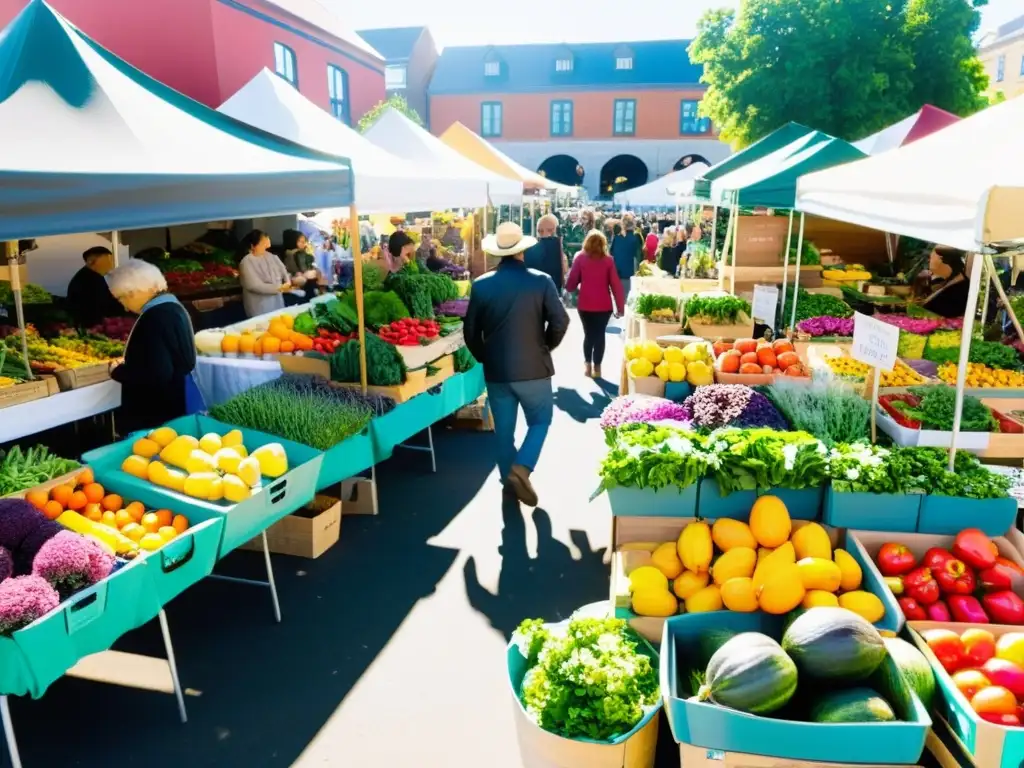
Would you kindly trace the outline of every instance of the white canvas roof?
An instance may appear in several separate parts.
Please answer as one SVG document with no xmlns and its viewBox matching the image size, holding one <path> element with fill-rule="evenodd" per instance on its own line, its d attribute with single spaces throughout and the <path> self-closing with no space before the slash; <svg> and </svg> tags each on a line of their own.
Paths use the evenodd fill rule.
<svg viewBox="0 0 1024 768">
<path fill-rule="evenodd" d="M 376 145 L 309 100 L 283 79 L 267 69 L 263 70 L 218 108 L 221 113 L 320 152 L 342 156 L 350 160 L 355 182 L 355 204 L 359 213 L 402 213 L 412 211 L 439 211 L 451 208 L 484 206 L 487 202 L 486 185 L 479 179 L 461 177 L 437 164 L 424 166 L 412 160 L 399 158 Z"/>
<path fill-rule="evenodd" d="M 403 159 L 413 161 L 435 173 L 446 173 L 463 180 L 472 180 L 483 185 L 488 192 L 492 203 L 496 205 L 521 205 L 523 193 L 523 183 L 499 175 L 469 160 L 397 111 L 389 108 L 385 110 L 364 135 L 372 143 Z"/>
<path fill-rule="evenodd" d="M 652 206 L 664 207 L 677 205 L 678 200 L 678 194 L 687 195 L 692 191 L 692 180 L 701 175 L 709 167 L 702 163 L 695 163 L 681 170 L 671 172 L 641 186 L 614 194 L 614 204 L 637 207 Z"/>
<path fill-rule="evenodd" d="M 879 155 L 801 177 L 798 182 L 796 208 L 805 212 L 975 252 L 981 245 L 1024 239 L 1024 154 L 1021 150 L 1021 137 L 1024 133 L 1024 99 L 1012 99 L 982 111 L 908 145 Z"/>
</svg>

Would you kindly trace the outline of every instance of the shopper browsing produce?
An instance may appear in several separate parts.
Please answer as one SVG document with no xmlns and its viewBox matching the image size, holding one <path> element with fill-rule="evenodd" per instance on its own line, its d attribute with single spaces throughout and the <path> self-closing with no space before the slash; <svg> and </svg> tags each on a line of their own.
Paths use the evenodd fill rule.
<svg viewBox="0 0 1024 768">
<path fill-rule="evenodd" d="M 284 257 L 283 262 L 287 271 L 292 277 L 293 285 L 304 287 L 307 300 L 312 298 L 317 294 L 318 286 L 321 275 L 315 264 L 315 259 L 306 237 L 301 231 L 289 229 L 284 232 Z"/>
<path fill-rule="evenodd" d="M 551 279 L 526 268 L 522 253 L 536 242 L 533 238 L 524 236 L 520 226 L 506 221 L 481 242 L 484 253 L 502 258 L 497 269 L 475 280 L 464 324 L 464 336 L 471 355 L 483 364 L 496 435 L 499 443 L 498 467 L 507 491 L 529 506 L 536 506 L 538 500 L 529 476 L 537 464 L 552 418 L 553 408 L 552 379 L 554 368 L 550 353 L 562 340 L 568 328 L 568 316 Z M 520 405 L 526 416 L 528 431 L 518 454 L 515 447 L 515 430 Z"/>
<path fill-rule="evenodd" d="M 241 247 L 243 255 L 239 267 L 243 304 L 247 317 L 253 317 L 283 309 L 285 305 L 283 293 L 293 290 L 292 282 L 284 265 L 277 256 L 269 252 L 270 238 L 260 230 L 253 230 L 242 240 Z"/>
<path fill-rule="evenodd" d="M 121 315 L 123 311 L 116 299 L 112 296 L 104 277 L 115 266 L 112 252 L 104 246 L 96 246 L 85 251 L 82 256 L 85 264 L 73 277 L 69 283 L 67 291 L 68 305 L 76 323 L 80 327 L 86 328 L 96 325 L 105 318 Z"/>
<path fill-rule="evenodd" d="M 966 276 L 965 257 L 963 252 L 957 249 L 937 246 L 930 254 L 929 269 L 933 279 L 932 290 L 929 296 L 922 301 L 922 306 L 928 311 L 943 317 L 963 317 L 966 312 L 969 283 Z"/>
<path fill-rule="evenodd" d="M 584 348 L 585 376 L 600 378 L 605 348 L 606 329 L 613 310 L 613 297 L 616 317 L 621 317 L 624 312 L 625 300 L 621 281 L 616 271 L 614 262 L 608 255 L 606 238 L 600 231 L 592 230 L 586 237 L 583 249 L 576 256 L 566 284 L 567 290 L 571 292 L 579 289 L 578 310 L 584 333 Z"/>
<path fill-rule="evenodd" d="M 392 234 L 388 240 L 386 259 L 388 266 L 389 272 L 394 273 L 398 272 L 407 264 L 415 260 L 416 245 L 412 238 L 404 231 L 398 230 Z"/>
<path fill-rule="evenodd" d="M 187 312 L 175 297 L 167 292 L 167 283 L 157 267 L 140 260 L 131 260 L 110 273 L 106 279 L 111 292 L 126 309 L 139 317 L 125 346 L 124 362 L 111 371 L 111 377 L 122 384 L 121 405 L 117 419 L 117 425 L 122 434 L 144 428 L 157 426 L 185 414 L 185 381 L 196 366 L 196 353 L 193 328 Z"/>
</svg>

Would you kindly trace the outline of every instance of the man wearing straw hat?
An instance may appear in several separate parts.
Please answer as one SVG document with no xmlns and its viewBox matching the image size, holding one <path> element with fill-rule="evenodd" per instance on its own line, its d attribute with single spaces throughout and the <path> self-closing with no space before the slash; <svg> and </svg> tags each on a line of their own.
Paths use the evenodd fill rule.
<svg viewBox="0 0 1024 768">
<path fill-rule="evenodd" d="M 569 319 L 550 276 L 525 266 L 523 253 L 538 241 L 525 235 L 516 223 L 506 222 L 498 226 L 495 233 L 484 238 L 481 247 L 485 253 L 502 258 L 497 268 L 474 281 L 464 324 L 466 346 L 483 367 L 498 445 L 498 469 L 507 494 L 530 506 L 537 506 L 538 500 L 530 478 L 539 458 L 552 419 L 553 409 L 552 378 L 554 371 L 551 353 L 562 340 L 568 328 Z M 525 414 L 528 430 L 521 447 L 515 448 L 515 430 L 520 406 Z"/>
</svg>

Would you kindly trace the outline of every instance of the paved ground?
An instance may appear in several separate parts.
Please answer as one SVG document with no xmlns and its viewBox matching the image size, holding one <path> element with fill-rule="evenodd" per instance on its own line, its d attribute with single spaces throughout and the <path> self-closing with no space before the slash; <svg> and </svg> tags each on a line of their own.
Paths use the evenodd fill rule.
<svg viewBox="0 0 1024 768">
<path fill-rule="evenodd" d="M 520 765 L 505 674 L 504 653 L 507 637 L 523 617 L 563 618 L 580 605 L 607 597 L 608 571 L 602 562 L 610 531 L 605 499 L 588 502 L 604 446 L 596 422 L 609 397 L 598 383 L 581 376 L 581 330 L 576 320 L 557 358 L 555 420 L 535 480 L 542 506 L 526 515 L 502 508 L 490 434 L 450 431 L 436 434 L 438 472 L 431 475 L 426 455 L 406 452 L 379 467 L 380 516 L 343 518 L 340 544 L 316 561 L 274 556 L 284 620 L 276 626 L 265 590 L 207 580 L 182 595 L 167 609 L 183 684 L 193 692 L 187 700 L 190 722 L 180 726 L 172 697 L 69 679 L 60 680 L 40 701 L 14 701 L 12 707 L 25 767 L 128 765 L 169 766 L 344 766 L 348 768 L 516 768 Z M 148 625 L 125 640 L 123 649 L 162 654 L 158 627 Z M 261 555 L 240 551 L 221 566 L 228 573 L 259 575 Z M 606 371 L 615 382 L 622 346 L 610 335 Z"/>
</svg>

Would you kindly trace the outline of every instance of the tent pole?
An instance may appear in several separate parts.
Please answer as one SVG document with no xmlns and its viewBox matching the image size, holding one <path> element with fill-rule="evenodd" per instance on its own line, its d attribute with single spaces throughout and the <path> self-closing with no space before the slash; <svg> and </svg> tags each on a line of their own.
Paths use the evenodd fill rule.
<svg viewBox="0 0 1024 768">
<path fill-rule="evenodd" d="M 970 351 L 970 342 L 973 332 L 974 321 L 977 309 L 982 263 L 982 258 L 973 258 L 971 266 L 969 288 L 961 338 L 967 342 L 961 344 L 957 375 L 954 413 L 948 465 L 949 471 L 953 471 L 955 463 L 956 447 L 961 425 L 961 417 Z M 979 252 L 976 256 L 982 256 Z"/>
<path fill-rule="evenodd" d="M 984 259 L 989 268 L 989 274 L 992 284 L 995 288 L 1000 299 L 1009 316 L 1016 331 L 1019 339 L 1024 340 L 1024 331 L 1015 313 L 999 280 L 994 267 L 992 256 L 987 254 Z"/>
<path fill-rule="evenodd" d="M 784 326 L 784 304 L 786 295 L 788 278 L 788 255 L 790 251 L 792 240 L 792 233 L 794 218 L 794 212 L 791 208 L 789 215 L 787 237 L 785 249 L 783 278 L 782 291 L 782 299 L 780 303 L 779 316 L 780 321 Z"/>
<path fill-rule="evenodd" d="M 28 380 L 34 379 L 30 366 L 30 362 L 27 347 L 27 336 L 21 288 L 18 243 L 17 239 L 12 241 L 6 241 L 5 246 L 7 261 L 10 273 L 10 282 L 15 304 L 17 322 L 21 337 L 21 351 Z"/>
<path fill-rule="evenodd" d="M 714 260 L 717 244 L 717 206 L 712 206 L 713 218 L 711 238 L 711 251 L 712 259 Z"/>
<path fill-rule="evenodd" d="M 719 272 L 719 289 L 724 291 L 725 272 L 728 262 L 730 244 L 732 239 L 732 233 L 734 224 L 732 210 L 730 207 L 724 243 L 723 244 L 723 256 Z"/>
<path fill-rule="evenodd" d="M 987 259 L 983 264 L 982 269 L 982 279 L 985 284 L 985 291 L 981 310 L 980 323 L 983 330 L 985 329 L 987 318 L 987 311 L 990 299 L 991 281 L 989 277 L 995 277 L 994 273 L 989 271 Z"/>
<path fill-rule="evenodd" d="M 797 249 L 797 256 L 794 283 L 794 297 L 792 309 L 790 328 L 795 328 L 796 324 L 796 314 L 799 284 L 800 271 L 802 258 L 802 251 L 804 242 L 805 222 L 805 214 L 801 212 Z"/>
<path fill-rule="evenodd" d="M 360 376 L 361 391 L 364 395 L 367 391 L 367 378 L 366 347 L 365 340 L 366 336 L 363 293 L 361 239 L 356 206 L 350 206 L 350 231 L 352 252 L 353 256 L 354 284 L 358 325 Z"/>
<path fill-rule="evenodd" d="M 737 254 L 736 253 L 738 241 L 739 215 L 739 208 L 738 204 L 733 207 L 735 221 L 732 234 L 732 270 L 730 282 L 730 294 L 736 296 L 736 275 L 738 264 Z"/>
<path fill-rule="evenodd" d="M 115 268 L 119 266 L 119 252 L 120 242 L 119 231 L 113 230 L 111 233 L 111 249 L 113 257 L 113 263 Z"/>
</svg>

